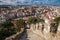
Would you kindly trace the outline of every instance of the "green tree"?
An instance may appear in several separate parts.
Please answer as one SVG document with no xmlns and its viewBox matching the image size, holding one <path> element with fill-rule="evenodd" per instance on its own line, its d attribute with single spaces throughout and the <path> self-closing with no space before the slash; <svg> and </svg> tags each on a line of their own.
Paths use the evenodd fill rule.
<svg viewBox="0 0 60 40">
<path fill-rule="evenodd" d="M 39 23 L 39 22 L 44 23 L 44 20 L 42 19 L 38 19 L 34 17 L 30 17 L 27 21 L 27 22 L 29 25 L 30 28 L 30 24 L 35 24 L 35 29 L 36 27 L 36 23 L 40 24 Z"/>
<path fill-rule="evenodd" d="M 44 23 L 45 21 L 42 19 L 38 19 L 38 22 L 40 22 Z"/>
<path fill-rule="evenodd" d="M 32 23 L 36 23 L 37 21 L 37 19 L 33 17 L 30 17 L 27 22 L 30 24 Z"/>
<path fill-rule="evenodd" d="M 30 17 L 27 22 L 28 22 L 29 26 L 31 25 L 29 24 L 36 24 L 37 23 L 37 19 L 33 17 Z M 36 29 L 36 26 L 35 27 Z"/>
<path fill-rule="evenodd" d="M 53 23 L 51 23 L 50 33 L 51 32 L 56 33 L 57 31 L 60 20 L 60 17 L 56 17 L 53 21 Z"/>
<path fill-rule="evenodd" d="M 11 20 L 7 20 L 7 21 L 3 23 L 0 27 L 0 40 L 4 40 L 5 38 L 14 34 L 17 33 L 17 32 L 14 26 L 11 22 Z"/>
<path fill-rule="evenodd" d="M 6 20 L 6 22 L 5 22 L 1 25 L 5 28 L 8 28 L 12 26 L 14 26 L 11 22 L 11 20 Z"/>
<path fill-rule="evenodd" d="M 17 29 L 20 30 L 22 29 L 20 28 L 25 28 L 25 22 L 21 19 L 19 20 L 17 20 L 16 25 L 17 25 Z"/>
<path fill-rule="evenodd" d="M 54 20 L 54 22 L 59 23 L 60 21 L 60 17 L 56 17 Z"/>
</svg>

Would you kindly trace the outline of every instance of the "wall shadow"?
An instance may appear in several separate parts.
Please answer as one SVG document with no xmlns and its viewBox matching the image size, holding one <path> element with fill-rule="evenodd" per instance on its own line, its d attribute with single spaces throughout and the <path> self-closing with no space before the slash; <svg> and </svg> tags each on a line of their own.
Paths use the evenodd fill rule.
<svg viewBox="0 0 60 40">
<path fill-rule="evenodd" d="M 17 35 L 15 39 L 13 40 L 29 40 L 28 37 L 26 28 L 21 34 Z"/>
</svg>

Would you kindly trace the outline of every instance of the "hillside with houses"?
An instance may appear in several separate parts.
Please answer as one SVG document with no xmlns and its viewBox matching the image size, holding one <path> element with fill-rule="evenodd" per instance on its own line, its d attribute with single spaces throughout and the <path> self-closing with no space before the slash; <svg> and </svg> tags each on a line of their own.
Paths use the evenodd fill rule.
<svg viewBox="0 0 60 40">
<path fill-rule="evenodd" d="M 2 40 L 60 40 L 60 7 L 58 6 L 12 6 L 8 5 L 7 7 L 7 5 L 5 6 L 1 5 L 3 6 L 0 6 L 0 36 L 1 34 L 0 39 Z M 6 33 L 5 34 L 5 32 L 6 32 Z M 35 38 L 36 38 L 37 39 L 35 39 Z"/>
</svg>

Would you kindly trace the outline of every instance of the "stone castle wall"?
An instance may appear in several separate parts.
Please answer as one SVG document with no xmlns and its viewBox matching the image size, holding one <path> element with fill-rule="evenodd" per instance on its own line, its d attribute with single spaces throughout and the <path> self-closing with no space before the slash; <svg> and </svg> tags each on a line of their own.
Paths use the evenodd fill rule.
<svg viewBox="0 0 60 40">
<path fill-rule="evenodd" d="M 60 22 L 57 29 L 57 33 L 56 34 L 50 33 L 50 23 L 52 22 L 47 21 L 49 22 L 45 22 L 44 25 L 44 27 L 42 26 L 43 24 L 41 22 L 34 24 L 30 24 L 31 29 L 30 27 L 30 29 L 35 33 L 39 35 L 46 40 L 60 40 Z M 29 25 L 28 24 L 28 26 L 29 26 Z"/>
</svg>

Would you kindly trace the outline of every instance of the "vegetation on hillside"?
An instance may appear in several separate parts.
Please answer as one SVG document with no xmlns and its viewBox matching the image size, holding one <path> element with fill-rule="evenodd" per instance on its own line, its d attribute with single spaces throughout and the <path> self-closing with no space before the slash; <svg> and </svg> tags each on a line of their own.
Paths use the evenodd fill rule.
<svg viewBox="0 0 60 40">
<path fill-rule="evenodd" d="M 60 17 L 56 17 L 54 20 L 54 22 L 59 23 L 60 21 Z"/>
<path fill-rule="evenodd" d="M 1 25 L 0 26 L 0 40 L 3 40 L 7 37 L 16 33 L 17 33 L 17 32 L 14 26 L 11 22 L 11 20 L 8 20 Z"/>
<path fill-rule="evenodd" d="M 60 17 L 56 17 L 54 20 L 53 24 L 52 22 L 51 25 L 50 32 L 55 33 L 57 32 L 58 26 L 60 21 Z"/>
<path fill-rule="evenodd" d="M 6 22 L 4 22 L 4 23 L 0 25 L 0 40 L 4 40 L 5 38 L 17 33 L 18 32 L 20 32 L 22 30 L 18 31 L 19 30 L 15 28 L 13 23 L 11 23 L 11 20 L 6 20 Z M 24 21 L 22 20 L 18 20 L 17 22 L 17 26 L 20 30 L 20 28 L 24 28 Z"/>
<path fill-rule="evenodd" d="M 17 28 L 20 32 L 21 28 L 25 28 L 25 22 L 21 19 L 20 19 L 16 21 Z"/>
</svg>

